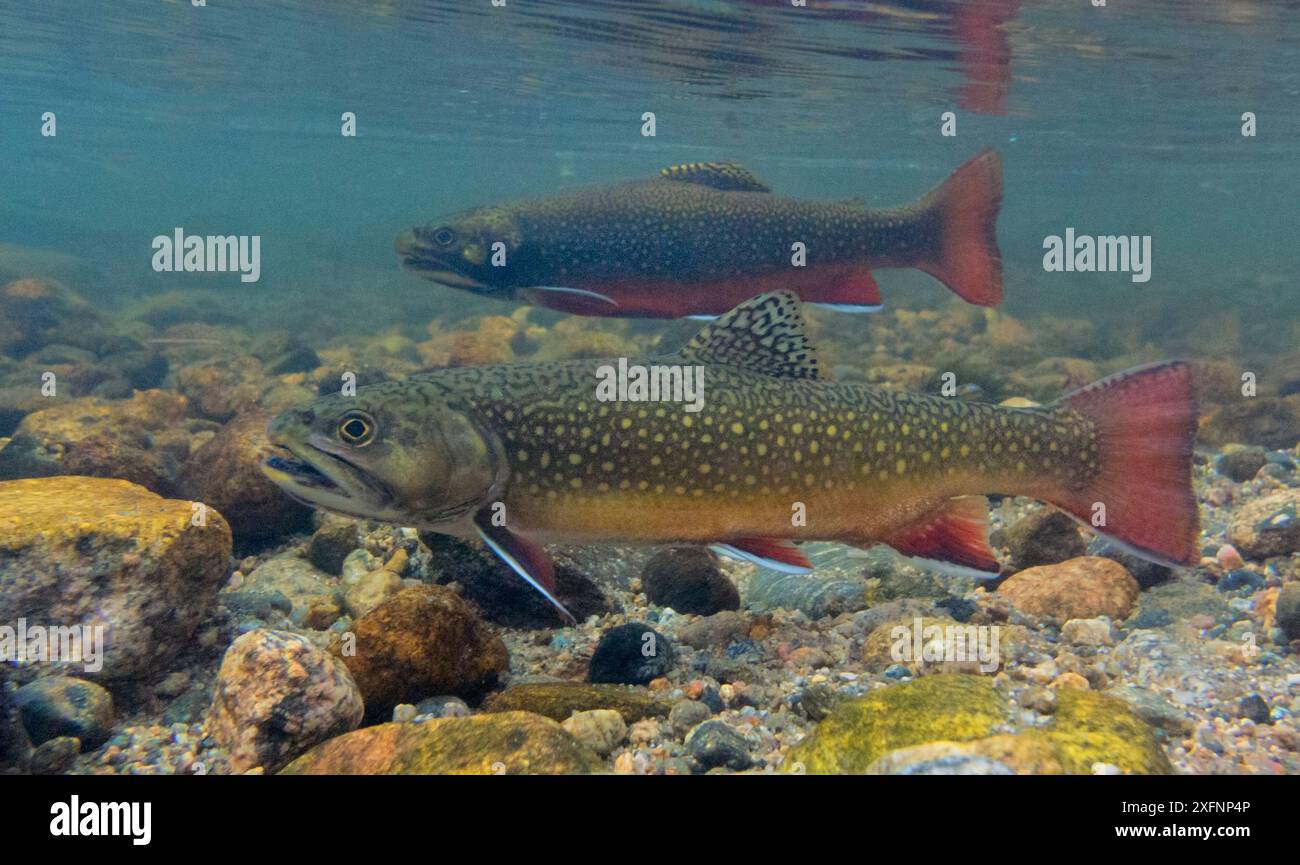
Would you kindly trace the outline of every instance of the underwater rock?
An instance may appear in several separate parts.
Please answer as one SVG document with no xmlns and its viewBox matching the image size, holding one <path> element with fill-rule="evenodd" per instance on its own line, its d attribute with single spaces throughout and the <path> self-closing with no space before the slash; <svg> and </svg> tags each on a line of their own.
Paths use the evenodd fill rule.
<svg viewBox="0 0 1300 865">
<path fill-rule="evenodd" d="M 1089 646 L 1094 647 L 1113 646 L 1116 641 L 1113 626 L 1110 620 L 1104 617 L 1089 619 L 1070 619 L 1061 626 L 1060 635 L 1063 642 L 1070 645 Z"/>
<path fill-rule="evenodd" d="M 648 625 L 640 622 L 632 622 L 607 630 L 599 640 L 589 663 L 588 681 L 592 683 L 645 684 L 667 673 L 672 667 L 674 654 L 670 641 Z"/>
<path fill-rule="evenodd" d="M 600 759 L 553 720 L 524 712 L 507 713 L 437 719 L 415 723 L 386 723 L 357 730 L 321 744 L 287 766 L 280 774 L 333 775 L 428 775 L 453 774 L 505 775 L 524 774 L 553 775 L 598 773 L 604 766 Z"/>
<path fill-rule="evenodd" d="M 865 609 L 869 605 L 866 580 L 813 572 L 808 574 L 786 574 L 761 567 L 750 580 L 745 600 L 749 604 L 762 608 L 779 608 L 801 611 L 810 618 L 816 619 Z"/>
<path fill-rule="evenodd" d="M 738 610 L 740 603 L 738 590 L 721 570 L 714 555 L 703 547 L 677 547 L 659 551 L 648 560 L 642 572 L 642 585 L 651 604 L 671 608 L 677 612 L 708 616 L 723 610 Z"/>
<path fill-rule="evenodd" d="M 704 703 L 698 700 L 684 699 L 674 704 L 668 715 L 668 723 L 679 736 L 683 736 L 691 729 L 709 719 L 713 711 Z"/>
<path fill-rule="evenodd" d="M 1294 447 L 1300 438 L 1300 394 L 1282 398 L 1262 396 L 1238 398 L 1215 411 L 1201 424 L 1197 440 L 1204 445 L 1221 446 L 1233 443 L 1244 443 L 1276 449 L 1288 449 Z"/>
<path fill-rule="evenodd" d="M 74 736 L 60 736 L 44 742 L 32 751 L 30 769 L 32 775 L 48 775 L 65 774 L 72 765 L 83 748 L 82 741 Z"/>
<path fill-rule="evenodd" d="M 627 725 L 618 711 L 607 709 L 592 710 L 576 712 L 562 722 L 561 726 L 581 743 L 595 753 L 602 756 L 608 755 L 627 736 Z"/>
<path fill-rule="evenodd" d="M 1283 586 L 1277 598 L 1275 623 L 1281 629 L 1289 640 L 1300 640 L 1300 582 L 1292 582 Z"/>
<path fill-rule="evenodd" d="M 1236 512 L 1229 527 L 1228 537 L 1231 543 L 1244 555 L 1250 558 L 1261 559 L 1273 556 L 1281 556 L 1300 551 L 1300 489 L 1288 489 L 1247 503 Z"/>
<path fill-rule="evenodd" d="M 136 392 L 129 401 L 111 402 L 92 397 L 76 399 L 28 414 L 20 423 L 7 447 L 0 451 L 0 479 L 62 475 L 82 475 L 129 480 L 167 497 L 176 493 L 175 480 L 190 453 L 194 437 L 211 428 L 209 424 L 186 417 L 188 407 L 185 398 L 167 391 L 151 390 Z"/>
<path fill-rule="evenodd" d="M 104 323 L 98 311 L 85 300 L 62 284 L 50 279 L 17 279 L 0 288 L 0 352 L 14 357 L 22 357 L 46 345 L 62 344 L 93 351 L 98 349 L 105 332 Z"/>
<path fill-rule="evenodd" d="M 1215 460 L 1215 467 L 1217 472 L 1239 483 L 1251 480 L 1268 461 L 1268 452 L 1263 446 L 1229 445 L 1224 447 L 1222 454 Z"/>
<path fill-rule="evenodd" d="M 312 564 L 324 573 L 336 576 L 342 575 L 343 562 L 352 551 L 358 548 L 359 544 L 357 525 L 353 520 L 326 514 L 321 526 L 313 534 L 308 544 L 307 555 Z"/>
<path fill-rule="evenodd" d="M 225 294 L 215 292 L 195 290 L 173 290 L 150 296 L 123 311 L 123 318 L 144 322 L 157 328 L 164 329 L 181 323 L 194 322 L 216 325 L 238 324 L 241 318 Z"/>
<path fill-rule="evenodd" d="M 690 730 L 685 739 L 685 746 L 695 759 L 706 769 L 722 767 L 736 771 L 741 771 L 753 765 L 749 743 L 744 737 L 721 720 L 706 720 Z"/>
<path fill-rule="evenodd" d="M 1058 564 L 1038 566 L 1013 574 L 998 587 L 997 592 L 1009 598 L 1017 609 L 1023 612 L 1061 622 L 1071 619 L 1086 619 L 1104 615 L 1116 621 L 1126 618 L 1138 598 L 1140 591 L 1136 581 L 1122 565 L 1110 559 L 1092 556 L 1081 556 Z"/>
<path fill-rule="evenodd" d="M 231 549 L 231 531 L 222 516 L 210 507 L 202 515 L 203 525 L 196 525 L 198 515 L 190 502 L 164 499 L 128 481 L 80 477 L 53 477 L 0 482 L 0 621 L 14 622 L 22 616 L 29 625 L 104 626 L 102 670 L 84 674 L 111 679 L 140 677 L 163 669 L 211 614 L 220 585 L 226 576 Z"/>
<path fill-rule="evenodd" d="M 866 770 L 865 774 L 876 775 L 960 775 L 971 776 L 1014 775 L 1015 771 L 1004 763 L 973 753 L 973 746 L 944 742 L 937 742 L 895 750 L 874 761 Z"/>
<path fill-rule="evenodd" d="M 80 740 L 82 752 L 95 750 L 109 738 L 114 721 L 114 713 L 111 695 L 102 686 L 81 679 L 65 676 L 52 676 L 38 679 L 18 689 L 14 697 L 24 726 L 33 744 L 38 745 L 60 737 L 74 737 Z"/>
<path fill-rule="evenodd" d="M 7 775 L 24 774 L 28 772 L 32 750 L 32 745 L 26 732 L 22 725 L 17 706 L 14 701 L 14 690 L 10 688 L 8 680 L 10 665 L 6 663 L 0 663 L 0 776 Z"/>
<path fill-rule="evenodd" d="M 343 597 L 343 605 L 347 613 L 355 619 L 365 616 L 381 604 L 394 597 L 404 589 L 402 578 L 391 571 L 382 568 L 365 573 L 357 582 L 347 588 Z"/>
<path fill-rule="evenodd" d="M 250 348 L 251 355 L 263 362 L 265 371 L 269 374 L 276 375 L 312 371 L 321 365 L 321 360 L 314 350 L 299 337 L 284 331 L 278 331 L 262 335 L 254 341 Z"/>
<path fill-rule="evenodd" d="M 1050 401 L 1099 379 L 1102 375 L 1096 363 L 1084 359 L 1068 357 L 1049 357 L 1010 374 L 1007 378 L 1006 389 L 1039 400 Z"/>
<path fill-rule="evenodd" d="M 747 635 L 751 621 L 745 616 L 735 611 L 727 610 L 710 616 L 700 618 L 682 627 L 676 634 L 676 639 L 681 643 L 696 649 L 704 649 L 712 647 L 726 647 L 735 639 Z"/>
<path fill-rule="evenodd" d="M 1010 525 L 1004 532 L 1003 539 L 1011 554 L 1010 568 L 1015 571 L 1022 571 L 1036 566 L 1054 564 L 1085 555 L 1087 548 L 1087 543 L 1079 532 L 1078 525 L 1068 514 L 1053 508 L 1045 508 L 1033 512 Z"/>
<path fill-rule="evenodd" d="M 328 576 L 318 571 L 307 561 L 291 553 L 285 553 L 264 561 L 246 576 L 239 588 L 239 594 L 279 594 L 291 601 L 293 617 L 301 617 L 314 602 L 322 598 L 331 598 L 337 593 L 337 586 Z"/>
<path fill-rule="evenodd" d="M 1207 616 L 1217 624 L 1228 624 L 1240 617 L 1223 593 L 1197 579 L 1177 579 L 1153 588 L 1141 595 L 1140 602 L 1133 615 L 1125 625 L 1130 628 L 1149 628 L 1162 627 L 1177 622 L 1185 622 L 1196 616 Z"/>
<path fill-rule="evenodd" d="M 1089 556 L 1098 556 L 1111 559 L 1125 567 L 1144 591 L 1167 582 L 1174 577 L 1174 570 L 1168 567 L 1142 558 L 1113 545 L 1102 536 L 1098 535 L 1090 540 L 1085 554 Z"/>
<path fill-rule="evenodd" d="M 208 735 L 229 752 L 231 770 L 239 774 L 259 766 L 272 773 L 314 745 L 355 729 L 364 715 L 362 698 L 344 663 L 299 635 L 282 631 L 256 630 L 243 634 L 231 644 L 221 662 L 207 723 Z"/>
<path fill-rule="evenodd" d="M 526 711 L 562 722 L 574 713 L 599 709 L 608 709 L 618 712 L 626 723 L 631 724 L 649 717 L 663 717 L 669 713 L 670 706 L 643 689 L 619 685 L 570 682 L 514 684 L 501 692 L 491 695 L 485 703 L 484 709 L 489 712 Z"/>
<path fill-rule="evenodd" d="M 178 483 L 183 495 L 217 508 L 229 522 L 236 541 L 262 540 L 309 529 L 312 509 L 292 499 L 260 470 L 260 462 L 269 453 L 270 445 L 265 434 L 269 414 L 255 411 L 235 418 L 224 425 L 209 441 L 194 452 L 183 468 Z"/>
<path fill-rule="evenodd" d="M 176 372 L 176 389 L 190 401 L 195 413 L 210 420 L 225 423 L 235 417 L 253 410 L 271 383 L 259 361 L 248 355 L 236 355 L 215 360 L 210 360 L 184 366 Z"/>
<path fill-rule="evenodd" d="M 1020 774 L 1091 774 L 1096 763 L 1111 764 L 1130 774 L 1170 774 L 1171 767 L 1152 730 L 1118 698 L 1080 690 L 1058 690 L 1055 711 L 1047 726 L 1009 734 L 1001 732 L 1011 721 L 1006 703 L 987 677 L 941 674 L 873 691 L 866 696 L 841 702 L 811 733 L 788 753 L 782 768 L 812 774 L 854 774 L 887 770 L 907 761 L 875 762 L 896 750 L 929 744 L 958 746 L 940 749 L 947 755 L 970 754 L 1002 763 Z"/>
<path fill-rule="evenodd" d="M 463 596 L 476 605 L 488 621 L 513 628 L 563 627 L 567 624 L 554 607 L 534 589 L 523 581 L 502 561 L 480 544 L 432 532 L 421 532 L 419 538 L 431 551 L 431 568 L 439 574 L 438 583 L 455 582 L 461 584 Z M 600 589 L 589 577 L 561 561 L 555 562 L 556 596 L 579 621 L 608 612 L 610 604 Z"/>
<path fill-rule="evenodd" d="M 474 699 L 496 683 L 498 676 L 508 670 L 509 658 L 504 642 L 482 622 L 471 605 L 451 590 L 436 586 L 409 587 L 353 624 L 355 646 L 342 635 L 332 642 L 329 650 L 343 659 L 363 695 L 369 719 L 388 718 L 397 703 L 416 703 L 429 696 L 453 695 Z"/>
</svg>

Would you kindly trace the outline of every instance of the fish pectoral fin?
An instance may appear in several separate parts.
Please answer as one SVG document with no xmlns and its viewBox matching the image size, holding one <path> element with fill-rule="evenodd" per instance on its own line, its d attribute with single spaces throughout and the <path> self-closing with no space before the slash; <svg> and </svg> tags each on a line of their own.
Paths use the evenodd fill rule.
<svg viewBox="0 0 1300 865">
<path fill-rule="evenodd" d="M 679 352 L 680 358 L 694 363 L 725 364 L 778 378 L 823 379 L 815 348 L 808 339 L 798 297 L 787 289 L 758 295 L 740 304 L 700 330 Z"/>
<path fill-rule="evenodd" d="M 717 553 L 785 573 L 798 574 L 809 573 L 812 569 L 812 565 L 805 555 L 790 541 L 781 538 L 735 538 L 725 543 L 716 543 L 709 546 Z"/>
<path fill-rule="evenodd" d="M 492 525 L 490 509 L 483 509 L 474 516 L 475 527 L 482 541 L 519 576 L 528 583 L 553 605 L 566 621 L 573 625 L 577 625 L 577 620 L 555 596 L 556 582 L 553 564 L 541 546 L 500 526 Z"/>
<path fill-rule="evenodd" d="M 771 193 L 770 187 L 740 163 L 732 162 L 707 162 L 680 164 L 661 169 L 660 176 L 669 180 L 698 184 L 725 191 L 741 191 Z"/>
<path fill-rule="evenodd" d="M 988 542 L 988 500 L 980 494 L 953 498 L 921 518 L 880 540 L 904 555 L 938 565 L 942 570 L 985 577 L 996 576 L 1001 566 Z"/>
<path fill-rule="evenodd" d="M 615 299 L 601 293 L 584 289 L 558 286 L 535 286 L 522 290 L 521 295 L 531 303 L 564 312 L 582 315 L 616 315 L 620 305 Z"/>
</svg>

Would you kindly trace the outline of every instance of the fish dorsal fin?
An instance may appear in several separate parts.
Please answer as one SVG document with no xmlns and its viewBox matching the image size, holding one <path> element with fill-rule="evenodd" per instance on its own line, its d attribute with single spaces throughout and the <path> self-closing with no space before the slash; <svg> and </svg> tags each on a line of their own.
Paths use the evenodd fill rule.
<svg viewBox="0 0 1300 865">
<path fill-rule="evenodd" d="M 703 328 L 679 353 L 688 361 L 735 366 L 778 378 L 822 379 L 816 352 L 805 335 L 804 322 L 798 299 L 792 292 L 783 290 L 759 295 L 746 301 Z"/>
<path fill-rule="evenodd" d="M 706 162 L 674 165 L 661 170 L 660 174 L 664 179 L 693 183 L 727 191 L 771 192 L 771 188 L 738 162 Z"/>
</svg>

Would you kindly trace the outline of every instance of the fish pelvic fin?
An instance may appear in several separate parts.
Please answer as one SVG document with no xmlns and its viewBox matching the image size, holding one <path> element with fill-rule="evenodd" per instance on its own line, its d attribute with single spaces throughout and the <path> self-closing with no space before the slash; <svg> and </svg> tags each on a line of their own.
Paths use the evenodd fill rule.
<svg viewBox="0 0 1300 865">
<path fill-rule="evenodd" d="M 731 558 L 790 574 L 806 574 L 812 570 L 812 565 L 805 555 L 788 539 L 754 537 L 750 538 L 733 539 L 725 543 L 716 543 L 711 545 L 712 551 Z"/>
<path fill-rule="evenodd" d="M 1099 447 L 1096 472 L 1085 487 L 1044 495 L 1045 499 L 1138 556 L 1168 566 L 1190 565 L 1198 559 L 1200 526 L 1197 502 L 1192 486 L 1192 459 L 1198 412 L 1194 375 L 1186 362 L 1174 361 L 1147 365 L 1116 374 L 1069 393 L 1052 406 L 1058 410 L 1083 416 L 1095 429 Z"/>
<path fill-rule="evenodd" d="M 509 531 L 503 527 L 493 525 L 488 511 L 484 510 L 474 516 L 475 527 L 482 541 L 520 577 L 528 583 L 550 603 L 568 624 L 576 626 L 577 620 L 555 596 L 556 583 L 553 563 L 542 548 L 533 542 Z"/>
<path fill-rule="evenodd" d="M 1002 197 L 1002 175 L 1000 159 L 995 151 L 986 150 L 966 162 L 938 187 L 923 199 L 920 206 L 923 211 L 937 216 L 938 230 L 933 248 L 916 264 L 918 268 L 936 278 L 965 301 L 982 306 L 996 306 L 1003 299 L 1001 255 L 997 245 L 996 224 Z"/>
</svg>

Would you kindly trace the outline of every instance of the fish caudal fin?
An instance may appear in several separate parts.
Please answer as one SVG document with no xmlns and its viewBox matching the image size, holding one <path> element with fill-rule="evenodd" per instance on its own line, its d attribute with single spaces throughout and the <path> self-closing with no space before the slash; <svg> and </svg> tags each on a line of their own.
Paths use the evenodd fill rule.
<svg viewBox="0 0 1300 865">
<path fill-rule="evenodd" d="M 993 150 L 978 154 L 960 167 L 944 182 L 921 201 L 921 208 L 938 216 L 938 234 L 935 248 L 915 266 L 933 276 L 968 303 L 993 307 L 1002 301 L 1002 265 L 996 237 L 996 224 L 1002 197 L 1002 176 L 1000 159 Z"/>
<path fill-rule="evenodd" d="M 1191 485 L 1193 445 L 1197 426 L 1197 402 L 1191 366 L 1183 362 L 1165 362 L 1132 369 L 1095 382 L 1060 399 L 1055 407 L 1081 415 L 1094 425 L 1098 442 L 1097 471 L 1086 488 L 1043 497 L 1144 559 L 1172 566 L 1192 564 L 1198 558 L 1199 518 L 1196 498 Z"/>
</svg>

